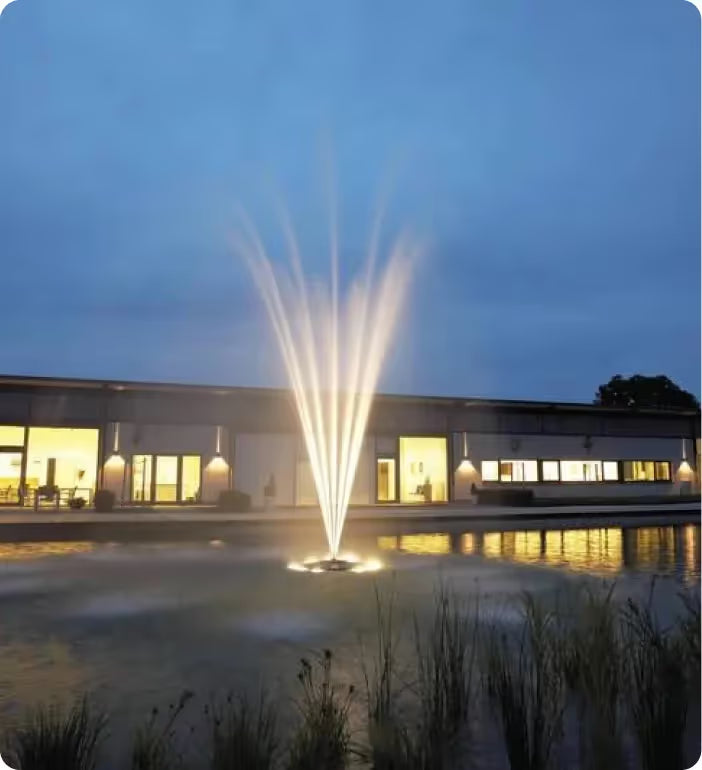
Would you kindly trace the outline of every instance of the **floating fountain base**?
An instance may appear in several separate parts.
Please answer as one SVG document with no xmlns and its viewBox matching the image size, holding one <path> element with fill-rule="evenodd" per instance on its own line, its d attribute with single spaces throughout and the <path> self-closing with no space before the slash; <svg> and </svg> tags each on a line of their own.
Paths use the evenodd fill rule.
<svg viewBox="0 0 702 770">
<path fill-rule="evenodd" d="M 288 568 L 297 571 L 317 573 L 326 572 L 371 572 L 376 571 L 382 568 L 382 564 L 376 559 L 363 560 L 352 556 L 342 556 L 338 558 L 327 557 L 322 559 L 312 558 L 307 559 L 303 562 L 292 562 L 288 564 Z"/>
</svg>

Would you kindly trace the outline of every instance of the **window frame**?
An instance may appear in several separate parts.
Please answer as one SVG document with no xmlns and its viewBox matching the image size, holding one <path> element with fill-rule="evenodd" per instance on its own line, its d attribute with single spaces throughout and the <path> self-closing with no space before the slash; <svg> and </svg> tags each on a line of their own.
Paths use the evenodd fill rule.
<svg viewBox="0 0 702 770">
<path fill-rule="evenodd" d="M 669 460 L 633 459 L 629 459 L 620 461 L 621 467 L 621 477 L 622 483 L 631 484 L 669 484 L 673 483 L 673 463 Z M 635 478 L 627 479 L 625 476 L 625 468 L 627 463 L 632 464 L 632 472 L 634 463 L 652 463 L 654 471 L 654 479 L 639 479 Z M 662 479 L 658 478 L 658 466 L 663 464 L 667 466 L 668 470 L 668 478 Z"/>
</svg>

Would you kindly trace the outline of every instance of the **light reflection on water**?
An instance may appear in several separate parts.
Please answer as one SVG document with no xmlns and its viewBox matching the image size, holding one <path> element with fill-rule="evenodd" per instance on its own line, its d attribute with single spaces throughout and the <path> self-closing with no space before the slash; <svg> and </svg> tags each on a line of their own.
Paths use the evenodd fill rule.
<svg viewBox="0 0 702 770">
<path fill-rule="evenodd" d="M 695 524 L 630 528 L 608 527 L 540 530 L 413 534 L 377 537 L 377 545 L 380 550 L 423 555 L 437 555 L 460 554 L 527 564 L 553 566 L 597 574 L 617 573 L 625 569 L 664 574 L 680 573 L 685 580 L 694 580 L 700 576 L 700 526 Z"/>
</svg>

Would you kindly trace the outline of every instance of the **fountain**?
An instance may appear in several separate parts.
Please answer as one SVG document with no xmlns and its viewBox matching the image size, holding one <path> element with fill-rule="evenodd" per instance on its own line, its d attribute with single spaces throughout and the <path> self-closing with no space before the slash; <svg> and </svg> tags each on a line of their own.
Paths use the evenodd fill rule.
<svg viewBox="0 0 702 770">
<path fill-rule="evenodd" d="M 288 269 L 274 266 L 257 231 L 248 218 L 242 217 L 242 233 L 236 244 L 247 263 L 265 306 L 278 343 L 294 398 L 308 455 L 329 549 L 328 556 L 291 564 L 291 568 L 315 572 L 328 571 L 363 571 L 380 568 L 376 561 L 367 562 L 340 551 L 341 539 L 369 414 L 383 361 L 394 332 L 409 282 L 411 262 L 416 254 L 416 246 L 405 236 L 396 240 L 382 269 L 377 268 L 380 234 L 380 216 L 375 221 L 364 271 L 353 279 L 342 301 L 341 295 L 337 237 L 332 226 L 330 265 L 330 282 L 310 284 L 303 272 L 300 251 L 289 217 L 283 215 L 283 228 L 289 254 Z"/>
</svg>

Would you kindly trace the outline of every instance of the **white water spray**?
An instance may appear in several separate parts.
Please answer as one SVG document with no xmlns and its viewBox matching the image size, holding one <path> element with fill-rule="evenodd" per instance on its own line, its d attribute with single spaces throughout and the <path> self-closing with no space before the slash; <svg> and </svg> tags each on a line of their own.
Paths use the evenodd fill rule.
<svg viewBox="0 0 702 770">
<path fill-rule="evenodd" d="M 334 222 L 331 249 L 331 282 L 311 287 L 303 272 L 300 252 L 288 217 L 283 222 L 289 257 L 287 269 L 275 268 L 254 225 L 243 217 L 243 235 L 235 244 L 245 258 L 266 307 L 285 366 L 296 404 L 329 546 L 329 559 L 338 559 L 343 529 L 368 419 L 382 364 L 394 332 L 409 283 L 412 262 L 418 249 L 407 237 L 399 237 L 390 251 L 384 267 L 377 269 L 380 222 L 378 217 L 371 239 L 365 270 L 351 282 L 345 297 L 340 298 L 338 246 Z"/>
</svg>

